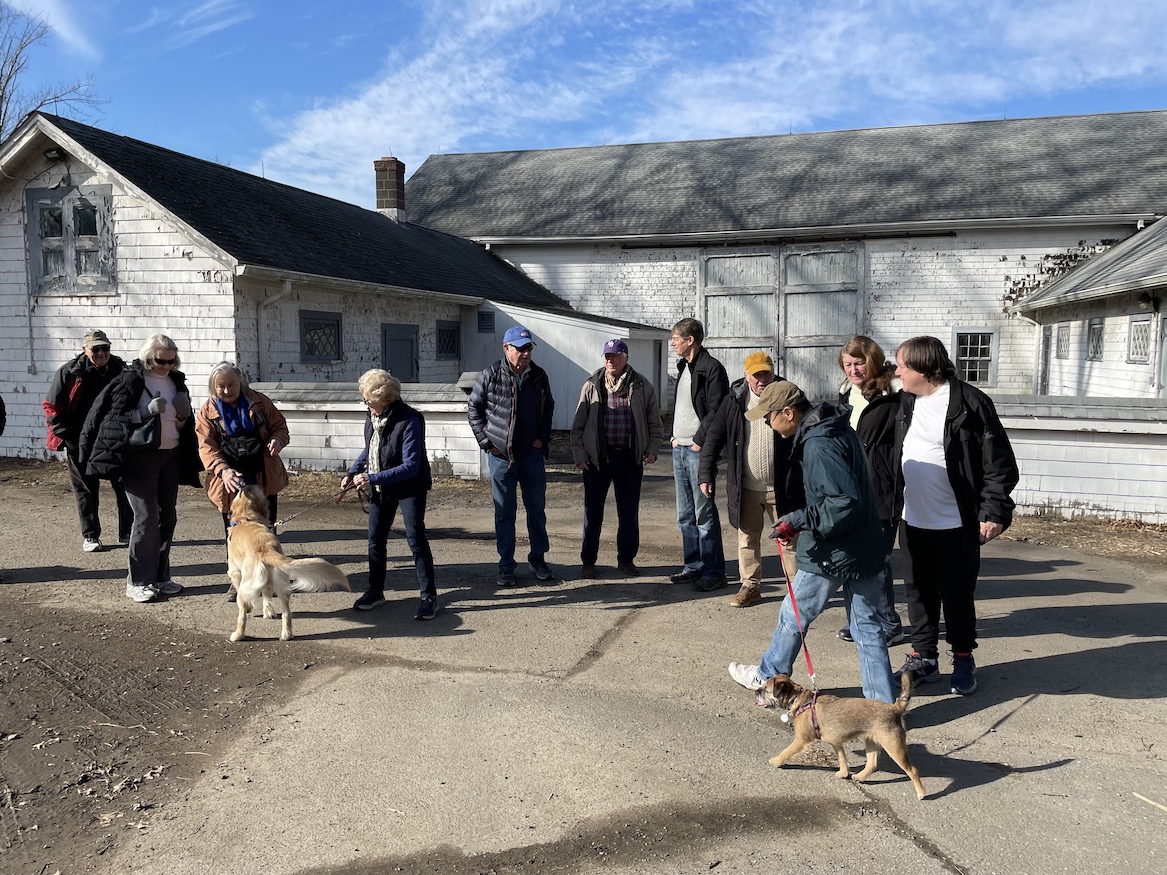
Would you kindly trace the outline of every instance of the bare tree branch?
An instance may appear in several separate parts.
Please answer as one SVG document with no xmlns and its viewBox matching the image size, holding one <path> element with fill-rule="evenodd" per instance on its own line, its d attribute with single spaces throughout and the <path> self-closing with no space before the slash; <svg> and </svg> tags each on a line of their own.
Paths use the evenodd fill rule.
<svg viewBox="0 0 1167 875">
<path fill-rule="evenodd" d="M 49 108 L 57 114 L 88 116 L 87 109 L 95 109 L 102 102 L 94 94 L 92 76 L 76 83 L 29 85 L 24 81 L 29 52 L 49 39 L 52 31 L 42 19 L 26 15 L 0 0 L 0 139 L 6 139 L 27 114 L 37 110 Z"/>
</svg>

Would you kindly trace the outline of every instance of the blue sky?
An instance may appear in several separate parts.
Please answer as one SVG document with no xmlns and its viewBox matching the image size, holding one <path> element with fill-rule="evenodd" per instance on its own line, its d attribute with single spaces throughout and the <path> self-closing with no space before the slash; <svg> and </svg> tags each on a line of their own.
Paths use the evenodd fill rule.
<svg viewBox="0 0 1167 875">
<path fill-rule="evenodd" d="M 9 0 L 10 5 L 40 15 L 54 29 L 49 44 L 34 51 L 26 76 L 32 81 L 72 81 L 92 74 L 103 105 L 85 120 L 100 127 L 365 206 L 373 206 L 373 160 L 386 154 L 401 158 L 410 174 L 432 153 L 494 151 L 741 136 L 972 120 L 1167 108 L 1167 3 L 1101 0 L 807 0 L 376 0 L 189 0 Z"/>
</svg>

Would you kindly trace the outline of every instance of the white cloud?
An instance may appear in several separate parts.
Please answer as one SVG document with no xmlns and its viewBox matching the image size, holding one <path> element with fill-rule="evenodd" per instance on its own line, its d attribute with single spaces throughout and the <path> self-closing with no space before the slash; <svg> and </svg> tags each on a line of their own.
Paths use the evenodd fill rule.
<svg viewBox="0 0 1167 875">
<path fill-rule="evenodd" d="M 31 17 L 39 18 L 52 28 L 53 33 L 66 43 L 70 48 L 90 58 L 97 58 L 100 54 L 97 49 L 86 36 L 84 26 L 65 0 L 7 0 L 9 6 Z"/>
<path fill-rule="evenodd" d="M 279 141 L 261 154 L 268 176 L 360 203 L 372 202 L 372 159 L 393 152 L 412 172 L 430 153 L 753 135 L 849 126 L 852 118 L 869 125 L 951 120 L 1006 106 L 1011 101 L 1141 77 L 1167 79 L 1167 56 L 1158 45 L 1167 27 L 1167 5 L 1091 0 L 989 0 L 979 5 L 941 0 L 760 0 L 739 4 L 682 0 L 593 0 L 586 7 L 559 0 L 430 0 L 419 38 L 390 47 L 382 74 L 344 98 L 328 99 L 286 120 L 267 119 Z"/>
</svg>

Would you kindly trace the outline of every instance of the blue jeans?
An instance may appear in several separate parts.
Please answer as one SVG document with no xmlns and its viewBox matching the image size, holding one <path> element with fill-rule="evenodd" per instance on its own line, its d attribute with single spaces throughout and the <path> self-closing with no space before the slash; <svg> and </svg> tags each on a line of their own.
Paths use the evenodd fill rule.
<svg viewBox="0 0 1167 875">
<path fill-rule="evenodd" d="M 829 598 L 841 587 L 851 612 L 851 627 L 859 655 L 863 693 L 866 698 L 893 703 L 898 696 L 878 615 L 883 595 L 881 574 L 857 580 L 846 580 L 810 572 L 800 568 L 792 584 L 803 632 L 822 611 Z M 790 598 L 785 598 L 781 605 L 778 622 L 769 647 L 760 659 L 758 669 L 762 678 L 780 674 L 790 674 L 802 643 Z"/>
<path fill-rule="evenodd" d="M 512 462 L 492 454 L 488 456 L 490 468 L 496 539 L 500 573 L 513 573 L 516 567 L 514 556 L 516 539 L 517 491 L 521 486 L 530 546 L 529 559 L 542 559 L 549 549 L 545 510 L 546 488 L 546 475 L 543 455 L 540 450 L 532 450 L 527 456 Z"/>
<path fill-rule="evenodd" d="M 903 632 L 902 623 L 895 609 L 894 576 L 891 565 L 891 559 L 898 526 L 891 521 L 882 521 L 882 532 L 886 554 L 885 565 L 882 575 L 884 598 L 879 610 L 879 620 L 886 639 L 891 639 Z M 845 606 L 848 628 L 850 625 L 850 606 L 848 602 Z"/>
<path fill-rule="evenodd" d="M 678 525 L 682 539 L 685 572 L 699 573 L 706 578 L 725 577 L 725 564 L 719 515 L 713 499 L 705 497 L 700 489 L 699 480 L 700 453 L 692 450 L 690 446 L 683 445 L 673 448 L 673 466 Z"/>
<path fill-rule="evenodd" d="M 375 491 L 369 505 L 368 529 L 369 589 L 383 593 L 387 564 L 387 539 L 397 511 L 400 507 L 407 542 L 410 547 L 415 566 L 421 596 L 436 597 L 434 563 L 425 524 L 426 494 L 398 499 L 379 497 Z"/>
</svg>

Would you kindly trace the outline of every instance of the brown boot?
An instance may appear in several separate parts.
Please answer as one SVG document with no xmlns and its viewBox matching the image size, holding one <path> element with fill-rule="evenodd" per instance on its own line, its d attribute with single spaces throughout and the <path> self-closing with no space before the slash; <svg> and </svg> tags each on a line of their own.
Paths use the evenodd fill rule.
<svg viewBox="0 0 1167 875">
<path fill-rule="evenodd" d="M 761 599 L 760 589 L 759 585 L 752 582 L 747 581 L 742 583 L 741 587 L 738 592 L 730 601 L 731 606 L 738 608 L 749 607 L 759 603 Z"/>
</svg>

